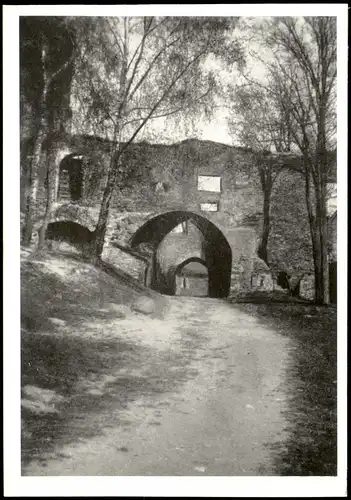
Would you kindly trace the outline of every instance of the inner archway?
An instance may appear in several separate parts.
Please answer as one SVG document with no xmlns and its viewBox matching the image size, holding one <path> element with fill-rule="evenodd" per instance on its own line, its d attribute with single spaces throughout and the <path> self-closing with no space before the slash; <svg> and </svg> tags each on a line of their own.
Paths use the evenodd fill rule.
<svg viewBox="0 0 351 500">
<path fill-rule="evenodd" d="M 201 259 L 194 257 L 188 259 L 176 267 L 175 272 L 175 295 L 204 297 L 208 296 L 208 270 L 205 262 Z"/>
<path fill-rule="evenodd" d="M 231 275 L 232 253 L 229 243 L 220 229 L 205 217 L 193 212 L 183 211 L 171 211 L 159 215 L 153 218 L 148 221 L 138 229 L 131 239 L 131 247 L 137 247 L 142 244 L 147 244 L 154 249 L 152 261 L 150 265 L 152 277 L 150 281 L 150 286 L 156 290 L 173 296 L 175 292 L 175 270 L 180 263 L 184 262 L 184 258 L 179 262 L 168 263 L 166 268 L 160 269 L 160 264 L 156 258 L 156 250 L 164 238 L 177 226 L 186 221 L 191 221 L 199 230 L 203 234 L 202 253 L 202 259 L 208 271 L 208 295 L 211 297 L 223 298 L 228 296 L 230 289 Z"/>
</svg>

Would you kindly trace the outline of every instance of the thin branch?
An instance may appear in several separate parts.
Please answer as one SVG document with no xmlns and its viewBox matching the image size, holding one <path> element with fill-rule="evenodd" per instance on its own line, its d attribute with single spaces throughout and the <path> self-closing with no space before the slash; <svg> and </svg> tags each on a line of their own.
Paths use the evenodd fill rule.
<svg viewBox="0 0 351 500">
<path fill-rule="evenodd" d="M 121 148 L 120 155 L 124 151 L 135 138 L 139 132 L 145 125 L 159 106 L 164 100 L 170 92 L 174 86 L 182 77 L 188 70 L 190 66 L 194 64 L 206 51 L 207 47 L 202 51 L 190 61 L 185 67 L 174 79 L 160 98 L 151 109 L 148 114 L 140 125 L 135 131 L 125 145 Z"/>
<path fill-rule="evenodd" d="M 147 69 L 133 89 L 130 94 L 129 99 L 132 100 L 136 92 L 140 87 L 147 77 L 155 64 L 161 55 L 169 48 L 180 40 L 181 40 L 182 36 L 181 35 L 168 44 L 163 47 L 156 55 L 150 63 Z"/>
<path fill-rule="evenodd" d="M 132 123 L 139 122 L 146 119 L 150 120 L 160 118 L 166 117 L 180 112 L 184 110 L 184 106 L 181 106 L 175 109 L 161 114 L 152 116 L 148 118 L 148 114 L 144 117 L 140 117 L 132 119 L 124 123 L 122 127 L 124 128 L 128 125 Z M 209 93 L 210 89 L 208 89 L 205 93 L 195 100 L 195 103 L 198 102 L 205 97 Z M 137 110 L 146 110 L 151 108 L 143 107 L 137 107 L 130 111 L 130 113 Z"/>
<path fill-rule="evenodd" d="M 297 33 L 294 25 L 291 20 L 289 23 L 286 18 L 283 20 L 283 24 L 287 27 L 289 33 L 291 34 L 296 45 L 292 44 L 289 39 L 286 38 L 281 30 L 281 42 L 292 52 L 295 57 L 297 61 L 304 69 L 308 71 L 311 77 L 312 85 L 319 94 L 319 89 L 318 80 L 316 76 L 314 71 L 312 62 L 306 50 L 306 49 Z"/>
<path fill-rule="evenodd" d="M 62 72 L 66 69 L 73 60 L 75 56 L 75 52 L 73 51 L 69 59 L 52 74 L 46 79 L 46 85 L 47 89 L 48 89 L 53 80 Z"/>
<path fill-rule="evenodd" d="M 119 111 L 121 112 L 125 104 L 128 97 L 129 92 L 134 81 L 134 79 L 141 61 L 143 56 L 145 45 L 146 38 L 148 35 L 147 31 L 151 25 L 152 21 L 152 17 L 148 27 L 146 27 L 146 22 L 144 19 L 144 33 L 140 46 L 140 52 L 133 69 L 132 74 L 127 85 L 126 89 L 124 93 L 124 97 L 120 105 Z M 126 76 L 127 74 L 131 63 L 129 63 L 126 68 Z M 134 56 L 138 52 L 136 51 L 135 51 Z M 132 61 L 134 59 L 133 55 Z"/>
<path fill-rule="evenodd" d="M 121 55 L 123 56 L 123 52 L 122 48 L 123 44 L 123 40 L 121 38 L 119 34 L 112 26 L 110 20 L 109 23 L 110 31 L 114 37 L 115 43 Z M 122 43 L 122 47 L 121 45 Z"/>
<path fill-rule="evenodd" d="M 135 58 L 143 43 L 145 43 L 145 39 L 154 31 L 166 21 L 170 18 L 167 16 L 161 20 L 158 24 L 155 24 L 150 30 L 150 27 L 154 18 L 152 17 L 148 27 L 147 26 L 147 31 L 143 37 L 142 41 L 140 42 L 133 55 L 128 65 L 127 70 L 129 70 Z"/>
</svg>

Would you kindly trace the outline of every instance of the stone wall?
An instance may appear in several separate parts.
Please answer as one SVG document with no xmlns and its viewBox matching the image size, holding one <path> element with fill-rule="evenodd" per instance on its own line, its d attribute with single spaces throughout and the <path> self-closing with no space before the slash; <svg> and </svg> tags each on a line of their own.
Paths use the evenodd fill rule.
<svg viewBox="0 0 351 500">
<path fill-rule="evenodd" d="M 313 274 L 306 274 L 301 281 L 300 286 L 300 296 L 305 299 L 309 300 L 313 300 L 315 295 L 315 291 L 314 289 L 315 283 L 315 279 Z"/>
<path fill-rule="evenodd" d="M 303 274 L 313 272 L 312 249 L 311 245 L 309 225 L 304 195 L 304 179 L 299 173 L 286 170 L 279 175 L 273 187 L 271 206 L 271 229 L 268 246 L 268 257 L 275 276 L 279 271 L 283 271 L 292 276 L 302 276 Z"/>
<path fill-rule="evenodd" d="M 246 150 L 208 141 L 190 140 L 169 146 L 144 143 L 133 144 L 124 155 L 122 163 L 129 174 L 120 175 L 112 200 L 106 240 L 129 246 L 134 234 L 148 221 L 159 214 L 183 211 L 211 222 L 218 229 L 230 246 L 232 266 L 231 271 L 231 294 L 241 294 L 254 289 L 271 289 L 270 272 L 275 278 L 280 269 L 297 276 L 313 270 L 308 224 L 304 198 L 304 179 L 296 172 L 284 169 L 273 186 L 271 209 L 271 228 L 268 250 L 271 270 L 256 256 L 262 230 L 263 195 L 256 171 L 252 154 Z M 82 199 L 75 203 L 69 202 L 69 188 L 66 177 L 62 173 L 57 208 L 52 220 L 73 220 L 93 230 L 96 225 L 109 162 L 109 143 L 98 138 L 63 134 L 57 139 L 56 160 L 59 164 L 70 155 L 78 155 L 82 158 L 84 169 Z M 221 192 L 198 190 L 198 175 L 221 177 Z M 38 202 L 35 228 L 39 227 L 44 208 L 45 194 L 44 186 L 46 162 L 44 155 L 38 195 Z M 130 269 L 134 276 L 144 273 L 121 252 L 109 251 L 104 255 Z M 207 254 L 218 251 L 215 240 L 207 233 Z M 201 210 L 203 203 L 218 203 L 218 212 L 209 212 Z M 258 261 L 263 268 L 258 274 L 255 266 Z M 201 230 L 208 232 L 204 224 Z"/>
<path fill-rule="evenodd" d="M 108 263 L 120 269 L 134 278 L 138 280 L 143 283 L 145 283 L 146 275 L 147 264 L 142 260 L 137 258 L 132 255 L 117 248 L 112 245 L 106 244 L 101 258 Z"/>
<path fill-rule="evenodd" d="M 184 261 L 192 257 L 197 257 L 204 260 L 203 237 L 200 232 L 196 234 L 187 235 L 185 234 L 168 234 L 163 240 L 157 248 L 156 257 L 161 269 L 166 273 L 171 268 L 175 268 Z"/>
<path fill-rule="evenodd" d="M 121 169 L 113 195 L 106 239 L 105 258 L 136 275 L 145 273 L 139 260 L 110 246 L 110 241 L 129 246 L 135 232 L 154 216 L 175 211 L 188 212 L 211 222 L 218 229 L 217 234 L 209 224 L 203 223 L 204 241 L 201 250 L 194 250 L 194 254 L 205 256 L 210 274 L 219 269 L 219 259 L 231 262 L 231 294 L 240 294 L 253 289 L 271 288 L 270 276 L 275 277 L 281 269 L 296 277 L 312 271 L 312 258 L 307 217 L 305 205 L 303 180 L 298 173 L 286 169 L 280 174 L 273 187 L 271 210 L 271 229 L 268 249 L 270 270 L 257 258 L 257 251 L 262 231 L 263 196 L 253 154 L 245 149 L 212 142 L 191 139 L 172 145 L 151 144 L 144 142 L 131 144 L 122 156 Z M 93 231 L 97 222 L 102 194 L 106 184 L 108 167 L 111 163 L 111 143 L 98 137 L 83 135 L 71 135 L 71 120 L 70 97 L 74 65 L 70 63 L 55 79 L 48 96 L 50 112 L 48 117 L 50 132 L 44 144 L 39 176 L 38 201 L 35 211 L 34 230 L 39 230 L 45 207 L 48 145 L 58 167 L 75 155 L 83 165 L 82 198 L 74 203 L 70 199 L 69 172 L 61 168 L 57 205 L 51 221 L 69 220 L 80 224 Z M 64 24 L 57 18 L 24 17 L 20 21 L 21 80 L 20 85 L 21 127 L 21 209 L 25 206 L 25 190 L 34 141 L 31 134 L 35 128 L 37 107 L 43 87 L 43 70 L 41 62 L 40 34 L 45 36 L 49 45 L 48 58 L 49 72 L 53 72 L 70 59 L 74 43 Z M 221 180 L 221 192 L 198 190 L 198 175 L 207 176 L 219 176 Z M 330 220 L 330 261 L 336 261 L 336 217 Z M 156 247 L 144 241 L 150 259 L 149 266 L 156 264 L 152 260 Z M 218 212 L 203 211 L 204 204 L 218 204 Z M 183 257 L 193 250 L 185 246 Z M 230 255 L 225 244 L 230 246 Z"/>
</svg>

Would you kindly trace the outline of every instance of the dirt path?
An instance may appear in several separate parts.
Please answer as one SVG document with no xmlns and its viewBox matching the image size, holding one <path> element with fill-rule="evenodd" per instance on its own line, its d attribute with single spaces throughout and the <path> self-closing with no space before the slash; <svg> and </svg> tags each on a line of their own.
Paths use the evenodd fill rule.
<svg viewBox="0 0 351 500">
<path fill-rule="evenodd" d="M 100 411 L 81 411 L 75 407 L 73 419 L 67 423 L 63 432 L 67 439 L 56 444 L 53 452 L 26 465 L 23 470 L 23 475 L 106 476 L 149 476 L 274 475 L 274 444 L 284 441 L 286 398 L 284 391 L 284 370 L 288 361 L 290 341 L 264 326 L 254 317 L 241 311 L 233 305 L 218 299 L 170 298 L 170 309 L 163 320 L 131 315 L 122 320 L 110 321 L 102 327 L 101 320 L 85 324 L 82 330 L 87 338 L 101 335 L 102 328 L 108 328 L 107 336 L 118 326 L 119 337 L 140 347 L 145 357 L 124 367 L 117 367 L 108 374 L 80 380 L 80 389 L 101 398 L 109 394 L 108 404 Z M 102 428 L 102 432 L 78 439 L 75 435 L 75 424 L 78 418 L 85 429 Z M 126 404 L 122 407 L 112 395 L 124 382 Z M 139 390 L 132 393 L 127 386 L 134 380 Z M 154 374 L 156 383 L 151 387 L 140 382 L 150 381 Z"/>
</svg>

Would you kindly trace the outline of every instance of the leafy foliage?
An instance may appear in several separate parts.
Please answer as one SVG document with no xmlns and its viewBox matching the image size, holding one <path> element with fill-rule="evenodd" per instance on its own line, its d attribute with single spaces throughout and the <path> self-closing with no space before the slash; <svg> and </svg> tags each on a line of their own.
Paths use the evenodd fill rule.
<svg viewBox="0 0 351 500">
<path fill-rule="evenodd" d="M 122 160 L 124 153 L 142 130 L 154 119 L 178 119 L 182 116 L 187 124 L 193 124 L 195 118 L 203 114 L 208 117 L 212 114 L 215 104 L 215 97 L 219 89 L 219 81 L 214 70 L 205 63 L 210 56 L 220 58 L 225 62 L 243 64 L 242 56 L 237 42 L 231 36 L 236 22 L 236 18 L 188 18 L 182 17 L 100 18 L 71 18 L 75 25 L 78 51 L 74 82 L 72 86 L 72 102 L 74 113 L 73 125 L 75 129 L 110 139 L 110 157 L 107 182 L 102 201 L 96 232 L 96 242 L 95 253 L 98 258 L 102 253 L 112 193 L 118 180 L 123 183 L 129 177 L 129 164 Z"/>
<path fill-rule="evenodd" d="M 182 114 L 186 114 L 189 120 L 203 112 L 209 115 L 214 102 L 214 95 L 218 91 L 219 81 L 214 70 L 206 69 L 206 60 L 210 54 L 221 59 L 227 63 L 242 62 L 242 55 L 238 43 L 230 38 L 232 29 L 237 21 L 233 18 L 181 18 L 161 17 L 129 18 L 96 18 L 73 18 L 79 38 L 77 42 L 80 49 L 76 67 L 76 75 L 72 90 L 72 101 L 76 119 L 73 126 L 100 135 L 115 139 L 116 126 L 118 121 L 118 139 L 124 141 L 129 139 L 141 124 L 146 125 L 146 120 Z"/>
</svg>

